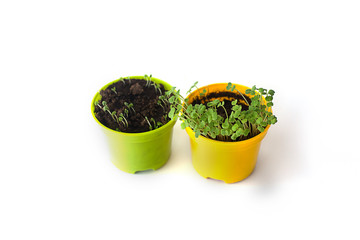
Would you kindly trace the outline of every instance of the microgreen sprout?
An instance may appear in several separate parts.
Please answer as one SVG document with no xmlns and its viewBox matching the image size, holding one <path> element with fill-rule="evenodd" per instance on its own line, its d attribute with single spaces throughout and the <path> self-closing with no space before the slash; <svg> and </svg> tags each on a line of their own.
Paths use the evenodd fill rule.
<svg viewBox="0 0 360 240">
<path fill-rule="evenodd" d="M 151 80 L 152 76 L 151 73 L 148 77 L 148 75 L 144 75 L 144 80 L 146 80 L 146 85 L 144 86 L 149 87 L 150 86 L 152 81 Z"/>
<path fill-rule="evenodd" d="M 146 120 L 149 126 L 149 130 L 152 130 L 153 128 L 148 118 L 146 117 L 148 116 L 145 116 L 145 120 Z"/>
<path fill-rule="evenodd" d="M 136 112 L 133 106 L 134 106 L 133 103 L 130 103 L 124 102 L 124 104 L 127 108 L 127 109 L 131 110 L 135 113 Z"/>
<path fill-rule="evenodd" d="M 193 88 L 196 88 L 198 83 L 198 81 L 196 81 L 189 89 L 186 94 L 190 94 L 192 92 Z"/>
<path fill-rule="evenodd" d="M 128 127 L 128 122 L 126 118 L 123 114 L 124 113 L 120 113 L 117 118 L 117 122 L 120 126 L 120 121 L 124 126 Z"/>
<path fill-rule="evenodd" d="M 97 102 L 97 106 L 103 110 L 104 112 L 108 112 L 112 117 L 112 113 L 111 113 L 106 101 L 102 101 L 102 105 L 104 106 L 102 106 L 98 103 Z"/>
<path fill-rule="evenodd" d="M 159 99 L 164 105 L 165 106 L 169 105 L 169 102 L 168 97 L 170 96 L 166 95 L 163 95 L 159 96 Z"/>
<path fill-rule="evenodd" d="M 236 90 L 236 86 L 234 85 L 230 82 L 229 82 L 226 88 L 226 90 L 234 91 L 235 90 L 240 94 L 245 101 L 248 106 L 250 105 L 249 103 L 242 93 L 237 89 Z"/>
<path fill-rule="evenodd" d="M 148 122 L 152 123 L 152 126 L 150 130 L 159 128 L 160 127 L 164 125 L 160 122 L 155 122 L 157 121 L 153 118 L 150 118 L 150 121 Z"/>
<path fill-rule="evenodd" d="M 125 84 L 125 81 L 123 77 L 120 77 L 119 80 L 120 81 L 124 84 Z"/>
<path fill-rule="evenodd" d="M 161 100 L 158 100 L 157 103 L 160 107 L 161 106 L 164 111 L 165 111 L 165 109 L 163 105 L 162 104 Z"/>
<path fill-rule="evenodd" d="M 153 87 L 154 85 L 155 91 L 159 91 L 160 95 L 162 95 L 162 90 L 161 92 L 160 84 L 154 82 L 152 85 Z"/>
<path fill-rule="evenodd" d="M 116 87 L 111 88 L 112 91 L 116 94 L 117 94 Z"/>
</svg>

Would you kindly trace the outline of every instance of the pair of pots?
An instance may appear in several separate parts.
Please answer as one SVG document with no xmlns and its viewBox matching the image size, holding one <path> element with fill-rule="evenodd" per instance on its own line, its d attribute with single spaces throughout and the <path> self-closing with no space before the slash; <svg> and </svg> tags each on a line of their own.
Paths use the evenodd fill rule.
<svg viewBox="0 0 360 240">
<path fill-rule="evenodd" d="M 233 183 L 243 180 L 251 174 L 255 167 L 262 139 L 265 137 L 270 126 L 267 126 L 265 131 L 254 137 L 247 140 L 236 142 L 225 142 L 214 140 L 200 136 L 196 139 L 194 133 L 191 128 L 187 127 L 186 131 L 190 139 L 193 166 L 200 175 L 206 178 L 210 178 L 224 181 L 226 183 Z M 121 170 L 130 173 L 135 173 L 141 171 L 158 169 L 164 165 L 170 157 L 171 151 L 172 134 L 175 121 L 171 120 L 163 126 L 157 129 L 151 131 L 140 133 L 127 133 L 115 131 L 105 126 L 98 121 L 94 114 L 95 102 L 101 100 L 99 91 L 92 100 L 91 109 L 93 117 L 101 127 L 107 138 L 111 153 L 111 160 L 114 165 Z M 203 87 L 193 92 L 187 97 L 190 104 L 197 95 L 205 89 L 209 92 L 226 91 L 227 82 L 226 83 L 214 84 Z M 172 86 L 160 79 L 152 78 L 152 81 L 163 84 L 166 90 L 170 90 Z M 245 90 L 249 87 L 235 84 L 238 90 L 245 94 Z M 119 80 L 116 80 L 104 86 L 101 90 L 106 88 L 110 85 Z M 143 79 L 143 76 L 133 76 L 132 79 Z"/>
</svg>

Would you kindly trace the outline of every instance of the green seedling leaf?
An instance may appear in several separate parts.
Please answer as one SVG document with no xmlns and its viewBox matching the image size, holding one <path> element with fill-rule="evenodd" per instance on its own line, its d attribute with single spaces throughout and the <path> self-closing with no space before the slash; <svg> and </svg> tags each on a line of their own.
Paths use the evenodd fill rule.
<svg viewBox="0 0 360 240">
<path fill-rule="evenodd" d="M 241 113 L 241 109 L 239 109 L 234 112 L 234 117 L 237 118 L 239 117 Z"/>
<path fill-rule="evenodd" d="M 192 119 L 193 118 L 196 118 L 197 116 L 197 112 L 196 111 L 192 111 L 190 115 Z"/>
<path fill-rule="evenodd" d="M 271 119 L 271 124 L 275 124 L 277 121 L 277 117 L 276 119 L 275 115 L 273 119 Z"/>
<path fill-rule="evenodd" d="M 257 129 L 261 132 L 263 132 L 265 130 L 264 127 L 260 126 L 258 126 Z"/>
<path fill-rule="evenodd" d="M 230 90 L 232 87 L 232 83 L 230 81 L 226 87 L 226 90 Z"/>
<path fill-rule="evenodd" d="M 175 96 L 171 96 L 168 101 L 171 103 L 174 103 L 175 100 Z"/>
<path fill-rule="evenodd" d="M 188 105 L 187 109 L 186 107 L 186 112 L 189 113 L 191 113 L 192 112 L 194 108 L 193 105 Z"/>
<path fill-rule="evenodd" d="M 195 138 L 198 138 L 200 135 L 200 130 L 197 130 L 195 133 Z"/>
<path fill-rule="evenodd" d="M 229 127 L 228 119 L 226 119 L 224 123 L 223 122 L 222 126 L 224 129 L 230 128 Z"/>
<path fill-rule="evenodd" d="M 239 129 L 239 125 L 238 124 L 234 124 L 231 129 L 234 131 L 238 131 L 236 130 Z"/>
<path fill-rule="evenodd" d="M 243 133 L 244 136 L 248 136 L 250 132 L 250 129 L 245 129 Z"/>
<path fill-rule="evenodd" d="M 175 112 L 175 108 L 171 108 L 171 109 L 168 115 L 170 119 L 173 119 L 174 117 Z"/>
<path fill-rule="evenodd" d="M 235 135 L 236 134 L 237 136 L 244 135 L 244 130 L 240 128 L 236 131 Z"/>
<path fill-rule="evenodd" d="M 215 122 L 217 120 L 218 116 L 216 112 L 214 110 L 212 113 L 212 118 Z"/>
<path fill-rule="evenodd" d="M 272 101 L 273 99 L 273 97 L 271 96 L 266 96 L 265 99 L 267 101 Z"/>
<path fill-rule="evenodd" d="M 208 132 L 210 132 L 210 127 L 208 126 L 207 125 L 203 131 L 205 136 L 206 135 L 207 135 Z"/>
<path fill-rule="evenodd" d="M 206 108 L 206 106 L 204 105 L 200 105 L 200 107 L 198 111 L 199 113 L 199 115 L 201 115 L 205 112 Z"/>
<path fill-rule="evenodd" d="M 236 133 L 233 133 L 231 136 L 231 138 L 234 142 L 237 138 L 237 137 Z"/>
<path fill-rule="evenodd" d="M 219 128 L 215 128 L 215 134 L 218 135 L 220 134 L 220 129 Z"/>
</svg>

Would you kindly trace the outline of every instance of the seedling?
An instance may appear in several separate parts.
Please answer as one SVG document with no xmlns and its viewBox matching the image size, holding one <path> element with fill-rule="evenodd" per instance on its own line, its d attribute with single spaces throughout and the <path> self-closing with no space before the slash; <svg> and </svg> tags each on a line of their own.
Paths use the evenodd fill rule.
<svg viewBox="0 0 360 240">
<path fill-rule="evenodd" d="M 160 85 L 159 84 L 154 82 L 152 85 L 153 87 L 154 85 L 155 91 L 159 91 L 160 95 L 162 95 L 162 90 L 161 92 Z"/>
<path fill-rule="evenodd" d="M 109 107 L 107 106 L 107 102 L 106 101 L 102 101 L 102 105 L 104 106 L 101 106 L 101 103 L 100 105 L 98 101 L 97 100 L 96 105 L 105 112 L 108 112 L 111 116 L 112 114 L 110 111 Z"/>
<path fill-rule="evenodd" d="M 168 100 L 169 95 L 161 95 L 160 97 L 159 95 L 159 100 L 165 105 L 163 106 L 168 106 L 169 104 L 169 98 Z M 159 105 L 159 102 L 158 103 Z"/>
<path fill-rule="evenodd" d="M 145 120 L 146 120 L 149 126 L 149 130 L 152 130 L 153 129 L 151 124 L 147 117 L 148 116 L 145 116 Z"/>
<path fill-rule="evenodd" d="M 130 103 L 124 102 L 124 105 L 128 108 L 126 109 L 132 110 L 135 114 L 136 112 L 133 106 L 134 106 L 133 103 Z"/>
<path fill-rule="evenodd" d="M 112 91 L 116 94 L 117 94 L 116 87 L 111 88 Z"/>
<path fill-rule="evenodd" d="M 166 115 L 163 116 L 166 121 L 167 121 L 168 117 L 167 113 Z"/>
<path fill-rule="evenodd" d="M 231 101 L 232 108 L 229 113 L 224 106 L 225 102 L 217 99 L 207 102 L 207 104 L 189 104 L 187 99 L 181 96 L 179 92 L 173 89 L 165 93 L 172 96 L 168 99 L 171 107 L 168 116 L 172 119 L 179 117 L 182 121 L 181 126 L 182 130 L 189 126 L 195 133 L 195 137 L 202 135 L 209 138 L 224 141 L 238 141 L 247 139 L 255 136 L 261 132 L 263 132 L 268 125 L 277 123 L 277 119 L 270 110 L 275 92 L 272 90 L 267 91 L 266 89 L 253 87 L 245 91 L 245 94 L 251 95 L 249 103 L 243 94 L 233 84 L 229 83 L 225 90 L 231 91 L 235 91 L 241 95 L 244 100 L 244 105 L 248 105 L 248 110 L 243 110 L 241 103 L 236 100 Z M 218 111 L 219 107 L 223 109 L 226 117 L 219 115 Z M 206 91 L 199 91 L 199 95 L 206 98 Z M 179 98 L 183 100 L 183 106 L 173 99 Z M 197 88 L 197 81 L 188 92 L 189 94 L 193 88 Z M 181 112 L 180 116 L 177 115 Z"/>
<path fill-rule="evenodd" d="M 120 127 L 120 121 L 124 126 L 128 127 L 128 122 L 126 118 L 123 114 L 124 113 L 120 113 L 118 117 L 117 116 L 117 121 Z"/>
<path fill-rule="evenodd" d="M 236 87 L 234 84 L 233 86 L 231 82 L 229 82 L 226 88 L 226 90 L 230 90 L 233 91 L 235 90 L 240 94 L 248 106 L 250 105 L 249 103 L 242 93 L 237 89 L 236 88 Z"/>
<path fill-rule="evenodd" d="M 120 77 L 119 80 L 120 81 L 124 84 L 125 84 L 125 79 L 122 77 Z"/>
<path fill-rule="evenodd" d="M 148 77 L 148 75 L 144 75 L 144 79 L 146 80 L 146 85 L 144 86 L 149 87 L 150 87 L 152 81 L 151 80 L 152 76 L 151 73 Z"/>
<path fill-rule="evenodd" d="M 163 126 L 163 123 L 159 122 L 156 123 L 156 128 L 160 128 L 159 127 Z"/>
<path fill-rule="evenodd" d="M 153 118 L 150 119 L 150 120 L 153 124 L 153 129 L 156 129 L 162 126 L 164 125 L 160 122 L 155 122 L 157 121 Z"/>
<path fill-rule="evenodd" d="M 162 104 L 161 100 L 158 100 L 157 103 L 160 107 L 161 106 L 164 111 L 165 111 L 165 109 L 163 105 Z"/>
</svg>

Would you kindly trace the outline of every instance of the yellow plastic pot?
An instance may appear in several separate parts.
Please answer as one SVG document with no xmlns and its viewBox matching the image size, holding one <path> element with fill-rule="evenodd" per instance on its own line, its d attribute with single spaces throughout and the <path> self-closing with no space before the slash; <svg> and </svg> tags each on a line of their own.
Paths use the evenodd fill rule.
<svg viewBox="0 0 360 240">
<path fill-rule="evenodd" d="M 234 183 L 242 180 L 248 177 L 253 171 L 255 167 L 262 139 L 265 137 L 270 126 L 269 124 L 265 130 L 265 131 L 254 137 L 247 140 L 235 142 L 226 142 L 214 140 L 201 136 L 195 139 L 195 132 L 189 127 L 185 128 L 190 139 L 192 159 L 193 166 L 198 173 L 205 178 L 210 178 L 224 181 L 226 183 Z M 210 92 L 227 91 L 226 89 L 227 83 L 222 83 L 218 84 L 214 84 L 203 87 L 196 90 L 189 95 L 189 104 L 193 101 L 195 97 L 199 96 L 199 93 L 206 89 L 208 94 Z M 245 95 L 245 90 L 249 88 L 245 86 L 235 84 L 237 89 Z"/>
<path fill-rule="evenodd" d="M 113 130 L 105 126 L 99 122 L 94 113 L 95 107 L 95 102 L 101 99 L 100 91 L 94 95 L 91 105 L 91 111 L 94 118 L 104 132 L 106 136 L 111 154 L 111 161 L 116 167 L 125 172 L 131 173 L 135 173 L 139 171 L 152 170 L 158 169 L 166 163 L 170 156 L 171 152 L 172 132 L 175 121 L 171 120 L 163 126 L 157 129 L 146 132 L 138 133 L 126 133 Z M 172 86 L 165 82 L 156 78 L 152 78 L 152 81 L 163 84 L 166 90 L 170 90 Z M 131 76 L 130 79 L 143 79 L 143 76 Z M 106 85 L 100 89 L 105 89 L 110 85 L 119 80 L 116 80 Z"/>
</svg>

